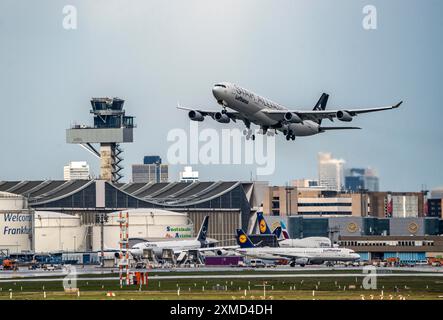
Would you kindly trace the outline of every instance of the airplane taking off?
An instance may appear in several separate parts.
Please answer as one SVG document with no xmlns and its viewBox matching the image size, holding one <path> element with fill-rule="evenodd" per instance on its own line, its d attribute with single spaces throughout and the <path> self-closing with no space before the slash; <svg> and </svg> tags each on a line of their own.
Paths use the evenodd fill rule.
<svg viewBox="0 0 443 320">
<path fill-rule="evenodd" d="M 332 122 L 334 118 L 344 122 L 348 122 L 352 121 L 354 117 L 360 114 L 380 111 L 398 108 L 402 103 L 402 101 L 395 105 L 383 107 L 360 109 L 353 109 L 345 108 L 334 110 L 326 110 L 329 94 L 323 93 L 312 111 L 288 108 L 277 103 L 273 102 L 239 86 L 228 82 L 223 82 L 213 85 L 212 92 L 217 102 L 224 108 L 220 111 L 210 111 L 206 110 L 185 108 L 178 105 L 178 109 L 187 110 L 189 118 L 194 121 L 203 121 L 205 116 L 209 116 L 220 123 L 229 123 L 232 119 L 233 123 L 239 120 L 244 122 L 246 128 L 243 132 L 247 139 L 255 140 L 255 134 L 252 133 L 251 124 L 260 126 L 262 134 L 266 134 L 271 135 L 280 131 L 286 136 L 286 140 L 295 140 L 295 136 L 310 136 L 332 130 L 362 129 L 358 127 L 332 127 L 322 126 L 322 119 L 328 119 Z M 273 129 L 274 132 L 268 130 Z"/>
</svg>

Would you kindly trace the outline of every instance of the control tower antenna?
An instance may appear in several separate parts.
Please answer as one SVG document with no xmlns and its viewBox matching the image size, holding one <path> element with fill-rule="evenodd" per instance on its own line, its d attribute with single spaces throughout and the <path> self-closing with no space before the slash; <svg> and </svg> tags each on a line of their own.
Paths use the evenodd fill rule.
<svg viewBox="0 0 443 320">
<path fill-rule="evenodd" d="M 91 101 L 92 110 L 90 111 L 94 116 L 94 126 L 80 125 L 74 125 L 66 131 L 66 139 L 67 143 L 78 144 L 90 151 L 100 159 L 100 179 L 115 182 L 119 182 L 123 176 L 121 172 L 123 168 L 122 163 L 123 159 L 122 154 L 123 151 L 120 144 L 133 142 L 134 117 L 125 115 L 125 111 L 123 108 L 124 100 L 117 98 L 92 98 Z M 101 146 L 98 152 L 94 147 L 95 142 Z"/>
</svg>

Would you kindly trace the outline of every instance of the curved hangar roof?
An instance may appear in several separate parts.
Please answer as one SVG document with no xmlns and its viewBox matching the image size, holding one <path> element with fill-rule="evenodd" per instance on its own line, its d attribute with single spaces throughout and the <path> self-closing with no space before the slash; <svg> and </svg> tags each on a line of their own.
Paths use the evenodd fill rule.
<svg viewBox="0 0 443 320">
<path fill-rule="evenodd" d="M 251 193 L 247 190 L 252 187 L 252 183 L 244 183 L 237 181 L 225 182 L 219 181 L 217 182 L 198 182 L 190 183 L 182 182 L 160 183 L 142 183 L 112 184 L 107 182 L 105 185 L 106 207 L 128 207 L 161 206 L 173 207 L 194 206 L 221 197 L 226 194 L 237 189 L 241 189 L 241 193 L 245 195 Z M 16 194 L 20 194 L 28 198 L 31 206 L 60 207 L 66 207 L 66 199 L 69 199 L 68 203 L 73 205 L 69 207 L 95 207 L 96 187 L 96 181 L 92 180 L 84 180 L 56 181 L 48 180 L 46 181 L 0 181 L 0 192 L 10 192 Z M 122 206 L 117 204 L 123 203 L 127 205 Z M 91 206 L 85 205 L 85 203 L 91 203 Z M 223 207 L 220 202 L 219 207 Z"/>
</svg>

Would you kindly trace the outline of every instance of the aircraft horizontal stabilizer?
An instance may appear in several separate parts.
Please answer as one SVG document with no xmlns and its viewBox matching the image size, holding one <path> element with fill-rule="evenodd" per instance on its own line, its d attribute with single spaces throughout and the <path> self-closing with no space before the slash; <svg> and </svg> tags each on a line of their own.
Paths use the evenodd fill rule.
<svg viewBox="0 0 443 320">
<path fill-rule="evenodd" d="M 322 132 L 330 130 L 351 130 L 355 129 L 357 130 L 362 128 L 358 127 L 321 127 L 320 126 L 319 131 Z"/>
</svg>

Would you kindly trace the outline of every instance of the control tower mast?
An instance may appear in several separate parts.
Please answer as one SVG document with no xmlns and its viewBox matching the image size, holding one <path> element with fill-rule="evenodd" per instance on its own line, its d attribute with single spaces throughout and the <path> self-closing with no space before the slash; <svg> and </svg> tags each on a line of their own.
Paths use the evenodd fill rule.
<svg viewBox="0 0 443 320">
<path fill-rule="evenodd" d="M 133 142 L 134 117 L 125 115 L 125 111 L 123 108 L 124 100 L 117 98 L 91 98 L 92 111 L 90 111 L 94 116 L 94 126 L 80 125 L 75 125 L 66 131 L 66 143 L 77 144 L 81 145 L 100 159 L 100 179 L 114 182 L 118 182 L 123 176 L 121 172 L 123 168 L 121 163 L 123 159 L 120 143 L 128 143 Z M 99 151 L 94 148 L 93 143 L 98 143 L 100 147 Z"/>
</svg>

